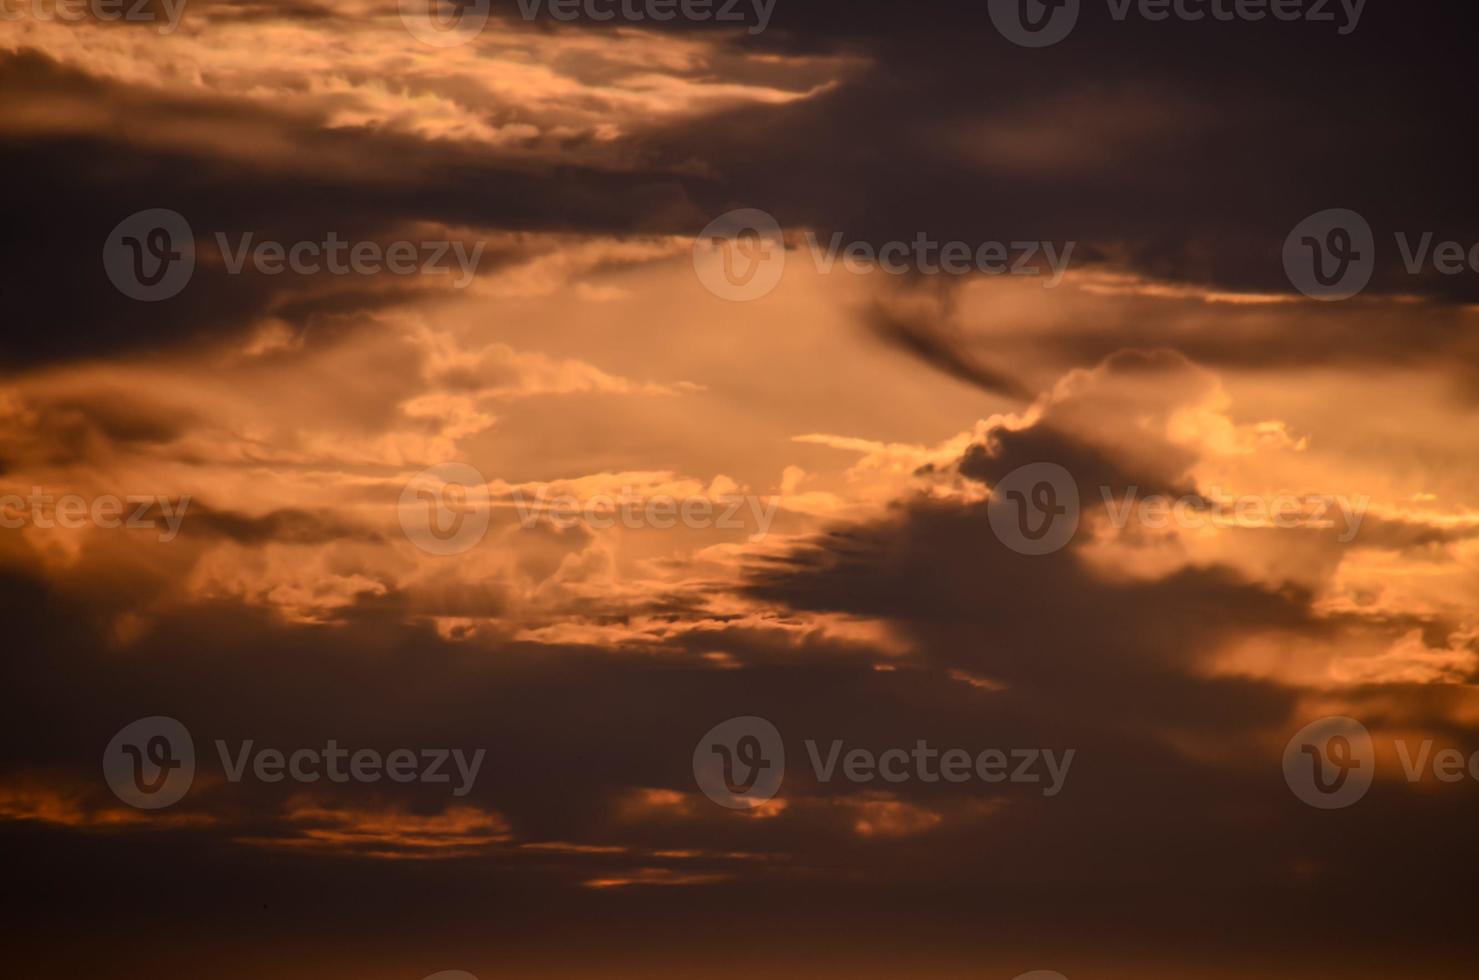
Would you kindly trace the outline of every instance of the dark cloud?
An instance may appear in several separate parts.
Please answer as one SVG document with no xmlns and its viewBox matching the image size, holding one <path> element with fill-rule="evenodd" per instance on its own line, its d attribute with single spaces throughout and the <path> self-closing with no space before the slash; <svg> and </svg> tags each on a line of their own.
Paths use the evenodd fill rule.
<svg viewBox="0 0 1479 980">
<path fill-rule="evenodd" d="M 1113 22 L 1104 4 L 1087 3 L 1075 34 L 1054 47 L 1033 51 L 1008 43 L 992 28 L 985 3 L 935 7 L 929 16 L 816 5 L 778 15 L 777 42 L 786 30 L 816 31 L 812 38 L 841 36 L 865 47 L 877 69 L 823 97 L 776 110 L 746 109 L 655 138 L 679 158 L 702 146 L 712 159 L 744 161 L 730 175 L 730 194 L 792 223 L 845 231 L 876 244 L 926 231 L 940 241 L 1074 240 L 1154 276 L 1241 290 L 1288 292 L 1279 256 L 1287 233 L 1306 215 L 1330 207 L 1354 208 L 1370 221 L 1381 245 L 1375 291 L 1422 292 L 1472 302 L 1479 276 L 1403 275 L 1392 234 L 1427 231 L 1474 245 L 1473 190 L 1451 121 L 1463 116 L 1464 59 L 1458 46 L 1473 13 L 1467 9 L 1423 10 L 1372 2 L 1352 35 L 1340 38 L 1330 24 Z"/>
<path fill-rule="evenodd" d="M 958 339 L 944 336 L 940 319 L 918 311 L 897 310 L 879 302 L 866 311 L 864 321 L 874 334 L 887 343 L 921 359 L 926 363 L 950 376 L 976 386 L 988 392 L 1024 399 L 1030 394 L 1021 384 L 998 370 L 975 361 L 963 351 Z"/>
<path fill-rule="evenodd" d="M 291 146 L 295 167 L 280 173 L 215 151 L 154 148 L 119 125 L 85 127 L 72 136 L 5 136 L 5 182 L 26 192 L 12 201 L 0 291 L 13 324 L 52 318 L 66 329 L 15 329 L 6 354 L 12 363 L 150 347 L 247 322 L 279 302 L 280 284 L 201 274 L 180 297 L 153 305 L 131 302 L 109 288 L 98 260 L 101 243 L 115 222 L 141 208 L 167 206 L 186 214 L 197 229 L 247 231 L 288 241 L 320 238 L 327 228 L 375 240 L 411 220 L 510 229 L 693 233 L 722 209 L 740 202 L 770 210 L 786 225 L 841 231 L 876 244 L 925 232 L 938 240 L 1076 240 L 1080 261 L 1113 257 L 1149 275 L 1229 289 L 1288 292 L 1279 259 L 1284 236 L 1307 213 L 1336 205 L 1361 211 L 1377 232 L 1381 263 L 1372 292 L 1421 293 L 1467 303 L 1479 296 L 1479 274 L 1406 276 L 1391 237 L 1400 230 L 1475 245 L 1473 186 L 1456 138 L 1468 81 L 1461 42 L 1472 11 L 1454 6 L 1416 12 L 1396 4 L 1368 3 L 1357 31 L 1341 38 L 1330 24 L 1115 22 L 1091 3 L 1072 38 L 1044 51 L 1018 48 L 996 34 L 982 4 L 947 4 L 928 15 L 823 3 L 779 8 L 769 32 L 733 43 L 738 51 L 851 52 L 867 57 L 873 67 L 827 93 L 791 105 L 751 107 L 638 130 L 628 141 L 635 168 L 532 167 L 453 140 L 430 143 L 363 128 L 323 129 L 317 120 L 210 98 L 158 94 L 64 70 L 26 48 L 0 58 L 0 78 L 13 99 L 56 99 L 63 118 L 84 104 L 112 119 L 147 119 L 149 131 L 237 133 L 255 147 Z M 891 328 L 887 334 L 957 373 L 969 364 L 916 331 Z M 334 304 L 373 307 L 387 298 L 366 283 Z M 322 17 L 322 9 L 304 4 L 294 16 Z"/>
<path fill-rule="evenodd" d="M 270 511 L 260 515 L 248 515 L 226 510 L 217 510 L 200 501 L 192 501 L 188 514 L 189 520 L 180 522 L 186 538 L 218 535 L 238 543 L 251 545 L 272 542 L 291 544 L 322 544 L 345 540 L 381 541 L 382 537 L 378 532 L 353 525 L 331 509 L 315 512 L 292 509 Z"/>
<path fill-rule="evenodd" d="M 696 221 L 699 210 L 684 204 L 680 183 L 668 176 L 564 168 L 557 173 L 516 165 L 455 144 L 438 144 L 366 130 L 329 130 L 294 115 L 217 100 L 196 100 L 121 87 L 60 67 L 38 53 L 0 54 L 0 84 L 17 99 L 67 98 L 124 118 L 143 119 L 169 139 L 151 141 L 115 131 L 25 137 L 0 132 L 5 183 L 26 190 L 12 201 L 8 234 L 0 245 L 0 292 L 10 329 L 3 359 L 13 367 L 113 353 L 165 350 L 185 342 L 218 340 L 273 314 L 302 327 L 334 314 L 365 313 L 406 301 L 427 286 L 413 277 L 226 274 L 214 236 L 222 233 L 234 247 L 247 232 L 258 242 L 324 242 L 330 231 L 346 242 L 424 240 L 418 221 L 476 230 L 451 233 L 471 250 L 481 230 L 649 232 Z M 189 221 L 201 257 L 190 282 L 177 296 L 157 302 L 138 302 L 119 293 L 105 277 L 102 248 L 114 226 L 133 213 L 152 208 L 171 208 Z M 214 151 L 181 149 L 177 144 L 198 127 L 225 140 L 240 138 L 279 148 L 255 165 Z M 486 273 L 525 256 L 497 245 L 487 249 L 479 268 Z M 692 218 L 664 222 L 676 209 Z M 54 324 L 66 327 L 21 329 L 24 324 Z"/>
<path fill-rule="evenodd" d="M 15 883 L 33 897 L 12 923 L 37 932 L 16 953 L 38 976 L 84 964 L 86 953 L 42 948 L 64 903 L 75 926 L 132 952 L 141 932 L 169 920 L 198 938 L 176 938 L 154 970 L 182 973 L 237 947 L 239 930 L 205 928 L 230 918 L 253 936 L 315 955 L 304 918 L 318 931 L 382 934 L 392 958 L 427 962 L 466 939 L 467 947 L 536 935 L 555 921 L 584 932 L 591 950 L 649 963 L 621 934 L 651 935 L 653 916 L 680 932 L 717 919 L 702 944 L 676 940 L 667 954 L 683 962 L 712 955 L 711 942 L 790 920 L 813 930 L 866 926 L 885 947 L 936 965 L 985 943 L 1012 961 L 1103 963 L 1102 935 L 1170 961 L 1241 949 L 1251 938 L 1286 963 L 1317 956 L 1330 967 L 1363 946 L 1342 925 L 1423 943 L 1422 975 L 1443 977 L 1447 945 L 1463 934 L 1462 888 L 1441 870 L 1466 857 L 1468 790 L 1418 803 L 1405 788 L 1379 789 L 1337 823 L 1290 798 L 1265 737 L 1291 726 L 1296 693 L 1269 682 L 1207 675 L 1208 655 L 1225 642 L 1266 631 L 1317 637 L 1332 628 L 1313 615 L 1308 594 L 1253 585 L 1226 569 L 1189 570 L 1155 582 L 1105 582 L 1090 571 L 1076 547 L 1043 559 L 1022 558 L 996 543 L 980 506 L 919 505 L 878 524 L 841 530 L 758 575 L 749 592 L 779 608 L 884 617 L 905 633 L 918 652 L 881 673 L 859 648 L 816 643 L 782 658 L 756 632 L 722 626 L 674 641 L 671 654 L 450 643 L 390 616 L 348 617 L 339 626 L 294 627 L 225 603 L 166 615 L 124 651 L 67 595 L 12 572 L 0 593 L 12 640 L 3 676 L 11 695 L 0 769 L 89 785 L 94 806 L 109 801 L 94 774 L 102 747 L 120 726 L 146 713 L 178 716 L 194 733 L 204 769 L 215 769 L 213 739 L 269 746 L 486 747 L 484 775 L 466 800 L 449 801 L 442 787 L 351 786 L 326 797 L 292 784 L 202 785 L 177 812 L 210 819 L 203 827 L 67 829 L 36 821 L 3 824 Z M 842 787 L 814 783 L 801 741 L 811 738 L 879 749 L 925 739 L 937 747 L 1045 746 L 1078 750 L 1066 792 L 1051 800 L 1018 787 L 925 785 Z M 250 842 L 293 839 L 311 824 L 290 817 L 306 798 L 321 822 L 357 808 L 436 820 L 455 801 L 508 820 L 509 838 L 450 862 L 395 862 Z M 744 713 L 770 717 L 788 738 L 787 811 L 768 821 L 740 821 L 694 794 L 688 760 L 697 738 L 717 721 Z M 619 904 L 587 893 L 579 882 L 649 867 L 714 876 L 727 884 L 625 892 Z M 890 840 L 859 839 L 850 827 L 868 801 L 942 815 L 939 828 Z M 1453 692 L 1384 686 L 1368 714 L 1376 725 L 1399 703 L 1420 714 Z M 828 949 L 827 942 L 782 932 L 770 946 L 780 964 Z M 680 808 L 629 809 L 643 787 L 694 797 Z M 1407 892 L 1402 907 L 1348 901 L 1353 887 Z M 720 648 L 748 667 L 725 671 L 680 652 Z M 952 677 L 954 669 L 1001 683 L 984 691 Z M 324 968 L 294 962 L 284 974 L 310 976 Z M 580 854 L 557 843 L 624 849 Z"/>
<path fill-rule="evenodd" d="M 1288 683 L 1218 671 L 1219 653 L 1265 637 L 1299 648 L 1415 629 L 1436 650 L 1456 626 L 1444 614 L 1325 613 L 1309 584 L 1269 584 L 1212 561 L 1154 578 L 1112 575 L 1092 562 L 1084 534 L 1058 554 L 1029 559 L 1000 544 L 982 503 L 915 499 L 757 561 L 739 595 L 583 595 L 558 626 L 659 626 L 638 642 L 537 643 L 515 631 L 457 642 L 438 618 L 495 619 L 515 605 L 504 582 L 475 580 L 416 595 L 380 578 L 322 621 L 292 622 L 233 599 L 191 591 L 192 566 L 167 572 L 145 548 L 42 578 L 30 540 L 0 553 L 0 614 L 8 625 L 0 791 L 37 786 L 76 809 L 4 818 L 11 971 L 27 976 L 418 977 L 452 967 L 510 976 L 1011 975 L 1049 966 L 1075 979 L 1138 976 L 1460 977 L 1473 973 L 1466 867 L 1474 860 L 1474 780 L 1427 794 L 1393 782 L 1339 814 L 1305 808 L 1283 786 L 1278 756 L 1312 693 Z M 479 230 L 690 234 L 731 205 L 765 207 L 788 226 L 844 231 L 865 240 L 1076 240 L 1087 260 L 1217 289 L 1287 292 L 1278 251 L 1296 220 L 1327 206 L 1361 210 L 1385 242 L 1399 229 L 1479 242 L 1472 176 L 1459 136 L 1469 115 L 1471 8 L 1371 2 L 1350 38 L 1328 25 L 1113 23 L 1091 2 L 1073 38 L 1043 52 L 1014 48 L 993 30 L 985 2 L 914 6 L 781 2 L 767 34 L 726 43 L 771 54 L 848 53 L 871 67 L 814 98 L 639 126 L 608 159 L 572 138 L 573 164 L 394 132 L 97 79 L 25 48 L 0 54 L 7 103 L 49 102 L 53 126 L 0 129 L 0 179 L 10 191 L 0 264 L 7 369 L 165 352 L 237 333 L 266 316 L 331 330 L 413 292 L 380 279 L 286 284 L 204 266 L 177 299 L 146 305 L 119 296 L 103 275 L 101 243 L 120 218 L 147 207 L 178 209 L 201 236 L 251 230 L 261 238 L 393 240 L 420 221 Z M 1230 315 L 1218 331 L 1127 313 L 1096 333 L 1022 338 L 1043 359 L 1097 369 L 1132 390 L 1171 387 L 1188 356 L 1215 367 L 1463 367 L 1475 348 L 1466 316 L 1479 276 L 1408 278 L 1385 251 L 1372 294 L 1424 293 L 1399 316 L 1366 303 L 1299 309 L 1297 331 Z M 464 801 L 435 786 L 351 786 L 329 795 L 293 784 L 204 782 L 173 815 L 197 822 L 106 821 L 114 802 L 98 774 L 102 749 L 123 724 L 152 713 L 179 717 L 214 770 L 214 743 L 486 749 L 481 779 Z M 1080 423 L 1097 408 L 1048 399 L 1033 425 L 995 431 L 953 463 L 952 473 L 986 488 L 1023 463 L 1057 462 L 1092 488 L 1195 494 L 1190 450 L 1093 438 Z M 1071 779 L 1060 797 L 989 785 L 821 786 L 810 776 L 802 741 L 869 746 L 1075 748 Z M 26 462 L 87 463 L 108 447 L 165 448 L 198 420 L 98 390 L 40 401 L 31 441 L 5 446 L 0 473 Z M 983 391 L 1025 400 L 1041 380 L 1022 352 L 975 341 L 944 286 L 929 304 L 865 309 L 874 336 Z M 775 721 L 792 752 L 781 814 L 748 820 L 695 795 L 690 752 L 717 721 L 752 713 Z M 381 538 L 326 508 L 246 512 L 202 499 L 191 507 L 182 543 L 365 545 Z M 354 828 L 357 815 L 436 820 L 463 804 L 501 830 L 448 862 L 411 857 L 417 844 L 302 847 L 314 830 Z M 1338 691 L 1374 729 L 1419 728 L 1474 745 L 1465 686 L 1392 683 Z M 1424 556 L 1472 538 L 1470 532 L 1369 516 L 1354 545 Z M 539 527 L 545 550 L 520 553 L 520 571 L 543 582 L 592 539 Z M 828 614 L 892 630 L 906 653 L 865 637 L 783 630 Z M 248 5 L 211 14 L 320 24 L 342 14 L 311 4 Z M 895 814 L 899 836 L 857 834 L 867 813 Z M 486 257 L 492 269 L 528 256 L 512 246 Z M 361 571 L 349 549 L 332 555 L 336 573 Z M 1298 539 L 1330 567 L 1326 539 Z M 591 878 L 649 883 L 589 889 Z"/>
</svg>

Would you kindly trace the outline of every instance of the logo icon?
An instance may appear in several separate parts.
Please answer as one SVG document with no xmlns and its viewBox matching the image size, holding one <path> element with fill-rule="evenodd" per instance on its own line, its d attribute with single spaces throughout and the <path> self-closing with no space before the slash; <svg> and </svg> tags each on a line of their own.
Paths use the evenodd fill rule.
<svg viewBox="0 0 1479 980">
<path fill-rule="evenodd" d="M 475 546 L 486 533 L 490 518 L 490 497 L 486 480 L 475 468 L 465 463 L 449 462 L 431 467 L 415 475 L 404 487 L 399 500 L 398 515 L 403 532 L 414 545 L 430 553 L 440 555 L 460 554 Z"/>
<path fill-rule="evenodd" d="M 1075 27 L 1080 11 L 1080 0 L 988 0 L 988 13 L 998 31 L 1008 40 L 1020 46 L 1032 48 L 1048 47 L 1065 39 Z"/>
<path fill-rule="evenodd" d="M 1309 216 L 1298 224 L 1285 241 L 1283 252 L 1284 267 L 1291 284 L 1306 296 L 1323 301 L 1339 301 L 1358 295 L 1368 284 L 1375 269 L 1375 240 L 1370 226 L 1360 214 L 1347 209 L 1329 209 Z"/>
<path fill-rule="evenodd" d="M 459 46 L 470 41 L 483 30 L 490 13 L 491 0 L 398 0 L 399 14 L 404 27 L 417 39 L 432 46 L 447 48 Z"/>
<path fill-rule="evenodd" d="M 196 259 L 193 231 L 185 218 L 173 210 L 158 208 L 137 212 L 120 222 L 109 235 L 103 248 L 103 265 L 108 278 L 121 293 L 135 300 L 153 302 L 171 298 L 183 290 L 192 277 Z"/>
<path fill-rule="evenodd" d="M 754 716 L 743 716 L 730 719 L 709 730 L 696 746 L 693 755 L 693 773 L 698 786 L 711 800 L 729 809 L 752 809 L 774 797 L 779 790 L 784 774 L 784 746 L 778 730 L 767 720 Z"/>
<path fill-rule="evenodd" d="M 1320 809 L 1337 809 L 1349 806 L 1360 800 L 1370 788 L 1375 775 L 1375 754 L 1370 734 L 1361 723 L 1348 717 L 1332 716 L 1314 722 L 1299 731 L 1288 743 L 1283 756 L 1283 773 L 1291 791 L 1304 803 Z"/>
<path fill-rule="evenodd" d="M 758 209 L 747 208 L 729 211 L 706 226 L 693 244 L 693 262 L 698 278 L 709 291 L 720 298 L 739 301 L 753 300 L 769 294 L 780 281 L 785 266 L 785 246 L 780 226 L 771 215 Z"/>
<path fill-rule="evenodd" d="M 105 749 L 103 760 L 104 777 L 114 794 L 125 803 L 139 809 L 151 810 L 167 807 L 179 801 L 188 791 L 193 782 L 195 767 L 194 742 L 184 724 L 165 716 L 151 716 L 131 723 L 118 732 Z"/>
<path fill-rule="evenodd" d="M 1044 555 L 1060 550 L 1071 541 L 1079 524 L 1079 498 L 1077 485 L 1070 473 L 1058 464 L 1041 462 L 1024 465 L 1010 472 L 993 486 L 988 509 L 988 519 L 997 538 L 1010 549 L 1024 555 Z"/>
</svg>

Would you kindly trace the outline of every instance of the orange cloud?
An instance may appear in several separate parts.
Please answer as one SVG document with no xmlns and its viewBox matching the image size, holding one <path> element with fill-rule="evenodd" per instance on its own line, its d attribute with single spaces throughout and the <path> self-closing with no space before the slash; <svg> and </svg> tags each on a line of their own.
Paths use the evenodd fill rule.
<svg viewBox="0 0 1479 980">
<path fill-rule="evenodd" d="M 307 800 L 294 801 L 285 817 L 288 828 L 282 836 L 238 837 L 237 842 L 270 849 L 301 850 L 350 857 L 384 860 L 429 860 L 476 856 L 512 840 L 510 824 L 500 814 L 471 806 L 456 806 L 434 815 L 418 815 L 396 808 L 338 807 Z"/>
</svg>

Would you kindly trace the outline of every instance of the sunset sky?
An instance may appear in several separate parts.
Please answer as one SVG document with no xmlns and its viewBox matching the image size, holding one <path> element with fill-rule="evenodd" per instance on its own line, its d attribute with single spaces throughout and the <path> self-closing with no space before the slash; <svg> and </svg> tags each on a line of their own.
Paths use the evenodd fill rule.
<svg viewBox="0 0 1479 980">
<path fill-rule="evenodd" d="M 1473 977 L 1479 729 L 1479 188 L 1464 132 L 1472 127 L 1474 19 L 1468 5 L 1380 0 L 1328 4 L 1336 20 L 1153 19 L 1088 0 L 1062 42 L 1031 48 L 1004 36 L 998 0 L 741 2 L 734 22 L 573 17 L 495 0 L 476 30 L 418 36 L 426 0 L 150 0 L 151 20 L 55 16 L 53 0 L 0 0 L 0 310 L 0 603 L 6 626 L 0 829 L 9 883 L 1 973 L 24 978 L 495 978 L 1000 978 L 1050 969 L 1068 980 Z M 820 779 L 806 745 L 1074 752 L 1059 793 L 1021 782 Z M 447 782 L 230 778 L 216 741 L 235 747 L 483 752 L 475 780 Z M 180 801 L 151 810 L 111 785 L 107 759 L 124 727 L 155 715 L 177 720 L 194 738 L 194 781 Z M 785 779 L 774 797 L 731 808 L 712 800 L 695 765 L 716 725 L 765 718 L 785 741 Z M 1354 718 L 1371 734 L 1370 791 L 1348 806 L 1307 805 L 1286 767 L 1305 725 Z M 1353 239 L 1371 281 L 1347 299 L 1310 297 L 1289 257 L 1347 241 L 1302 223 L 1331 209 L 1356 213 L 1372 235 Z M 1063 468 L 1078 491 L 1070 538 L 1038 555 L 1013 534 L 1013 500 L 1042 503 L 1037 463 Z M 183 219 L 194 268 L 169 296 L 129 296 L 129 248 L 152 252 L 156 208 Z M 415 265 L 367 272 L 267 268 L 250 249 L 338 241 Z M 774 220 L 776 232 L 722 242 L 736 210 Z M 1431 770 L 1448 748 L 1470 767 L 1450 782 Z M 722 277 L 761 255 L 761 279 Z M 1425 743 L 1426 776 L 1404 774 Z"/>
</svg>

